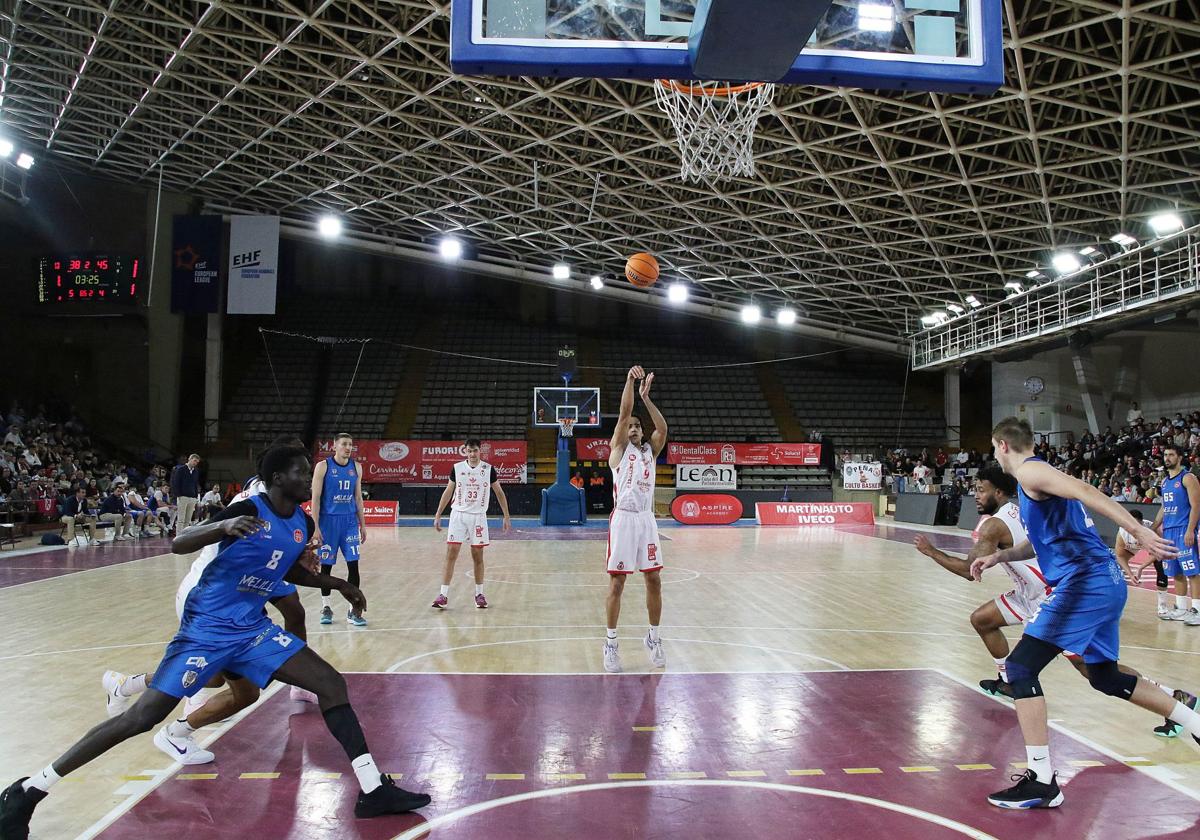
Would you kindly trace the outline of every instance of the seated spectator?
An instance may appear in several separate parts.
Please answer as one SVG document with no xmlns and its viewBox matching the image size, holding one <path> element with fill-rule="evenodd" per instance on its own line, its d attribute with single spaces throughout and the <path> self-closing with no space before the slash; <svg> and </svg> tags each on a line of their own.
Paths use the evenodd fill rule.
<svg viewBox="0 0 1200 840">
<path fill-rule="evenodd" d="M 12 424 L 4 438 L 3 442 L 6 446 L 10 444 L 16 447 L 24 448 L 24 444 L 20 435 L 20 424 Z"/>
<path fill-rule="evenodd" d="M 1136 401 L 1131 403 L 1131 407 L 1127 413 L 1127 423 L 1131 425 L 1134 424 L 1143 419 L 1143 414 L 1139 407 L 1139 405 Z"/>
<path fill-rule="evenodd" d="M 128 533 L 132 525 L 132 516 L 126 512 L 126 508 L 122 485 L 113 483 L 113 492 L 107 495 L 100 504 L 99 521 L 111 523 L 114 529 L 114 541 L 126 541 L 132 538 Z"/>
<path fill-rule="evenodd" d="M 60 521 L 66 526 L 66 540 L 68 545 L 74 545 L 76 537 L 76 525 L 84 525 L 88 528 L 90 536 L 87 544 L 93 546 L 99 545 L 96 535 L 96 517 L 90 514 L 88 508 L 86 487 L 78 487 L 73 495 L 64 502 Z"/>
<path fill-rule="evenodd" d="M 139 536 L 147 536 L 151 525 L 155 526 L 159 534 L 164 532 L 162 525 L 154 511 L 149 507 L 135 488 L 129 487 L 125 497 L 128 508 L 137 528 Z"/>
<path fill-rule="evenodd" d="M 161 479 L 156 481 L 153 491 L 148 501 L 148 506 L 156 515 L 164 531 L 170 531 L 175 512 L 175 507 L 171 500 L 169 490 Z"/>
<path fill-rule="evenodd" d="M 219 484 L 214 484 L 210 490 L 206 492 L 201 501 L 201 510 L 200 519 L 210 518 L 223 509 L 225 506 Z"/>
</svg>

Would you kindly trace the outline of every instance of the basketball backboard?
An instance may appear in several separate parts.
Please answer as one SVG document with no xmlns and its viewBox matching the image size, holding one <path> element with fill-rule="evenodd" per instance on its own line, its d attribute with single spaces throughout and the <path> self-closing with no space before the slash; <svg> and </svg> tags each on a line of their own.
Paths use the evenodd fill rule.
<svg viewBox="0 0 1200 840">
<path fill-rule="evenodd" d="M 452 0 L 451 63 L 456 72 L 471 75 L 693 79 L 687 43 L 696 5 L 695 0 Z M 782 83 L 951 92 L 984 92 L 996 89 L 1003 82 L 1003 56 L 1000 0 L 834 0 Z"/>
<path fill-rule="evenodd" d="M 558 428 L 560 419 L 572 419 L 576 428 L 598 427 L 600 423 L 600 393 L 598 388 L 586 387 L 535 387 L 533 403 L 533 425 L 537 427 Z"/>
</svg>

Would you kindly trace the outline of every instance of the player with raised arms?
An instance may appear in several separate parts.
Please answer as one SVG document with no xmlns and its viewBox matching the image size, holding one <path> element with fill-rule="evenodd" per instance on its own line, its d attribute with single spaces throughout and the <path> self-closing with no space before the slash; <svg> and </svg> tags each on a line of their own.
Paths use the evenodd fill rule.
<svg viewBox="0 0 1200 840">
<path fill-rule="evenodd" d="M 334 455 L 317 463 L 313 471 L 312 496 L 312 513 L 318 525 L 316 535 L 320 547 L 318 551 L 323 575 L 330 575 L 340 552 L 347 565 L 347 580 L 357 588 L 360 582 L 359 563 L 360 546 L 366 542 L 365 511 L 362 495 L 361 473 L 356 462 L 352 460 L 353 440 L 349 434 L 339 433 L 333 438 Z M 319 621 L 323 625 L 332 624 L 331 590 L 322 588 L 322 608 Z M 347 622 L 355 626 L 367 626 L 367 619 L 352 606 L 347 615 Z"/>
<path fill-rule="evenodd" d="M 1175 547 L 1134 518 L 1116 502 L 1087 483 L 1064 474 L 1034 455 L 1032 428 L 1026 421 L 1011 417 L 1001 421 L 992 432 L 995 455 L 1003 470 L 1017 479 L 1021 517 L 1028 541 L 972 561 L 971 576 L 979 581 L 984 570 L 1000 563 L 1021 562 L 1035 556 L 1052 591 L 1030 623 L 1006 663 L 1027 757 L 1027 772 L 1012 779 L 1017 783 L 988 797 L 989 803 L 1006 809 L 1056 808 L 1064 800 L 1050 758 L 1046 700 L 1038 678 L 1044 667 L 1065 649 L 1076 651 L 1087 665 L 1089 681 L 1096 690 L 1133 703 L 1178 723 L 1187 733 L 1184 740 L 1200 750 L 1200 720 L 1194 696 L 1185 703 L 1168 696 L 1149 680 L 1121 672 L 1118 666 L 1120 617 L 1128 596 L 1127 584 L 1111 550 L 1099 535 L 1085 505 L 1127 529 L 1152 556 L 1174 557 Z"/>
<path fill-rule="evenodd" d="M 349 699 L 345 678 L 297 637 L 276 625 L 265 614 L 264 605 L 283 580 L 302 586 L 336 589 L 358 610 L 366 607 L 362 592 L 346 581 L 313 573 L 297 562 L 311 546 L 316 525 L 299 505 L 309 497 L 312 471 L 306 450 L 283 446 L 266 452 L 261 467 L 268 492 L 230 506 L 207 524 L 193 526 L 175 537 L 171 550 L 182 555 L 219 542 L 219 552 L 188 597 L 180 627 L 156 670 L 153 683 L 128 710 L 96 726 L 69 750 L 33 777 L 19 779 L 0 794 L 0 837 L 25 839 L 34 809 L 58 781 L 129 738 L 148 731 L 168 716 L 181 698 L 196 693 L 214 674 L 225 672 L 249 679 L 261 688 L 274 679 L 315 692 L 328 729 L 343 747 L 361 787 L 354 814 L 361 818 L 408 812 L 430 803 L 428 795 L 406 792 L 378 770 Z"/>
<path fill-rule="evenodd" d="M 663 564 L 653 506 L 657 458 L 667 442 L 667 422 L 650 397 L 654 374 L 646 375 L 642 367 L 636 365 L 629 370 L 622 394 L 619 414 L 610 443 L 609 464 L 613 474 L 614 509 L 610 519 L 607 564 L 609 583 L 606 605 L 607 630 L 603 650 L 603 662 L 605 671 L 617 673 L 622 670 L 617 641 L 617 627 L 626 576 L 636 571 L 644 573 L 649 629 L 644 641 L 652 667 L 665 667 L 665 654 L 659 632 L 662 609 L 661 574 Z M 640 383 L 639 392 L 655 429 L 646 443 L 641 419 L 633 414 L 636 383 Z"/>
</svg>

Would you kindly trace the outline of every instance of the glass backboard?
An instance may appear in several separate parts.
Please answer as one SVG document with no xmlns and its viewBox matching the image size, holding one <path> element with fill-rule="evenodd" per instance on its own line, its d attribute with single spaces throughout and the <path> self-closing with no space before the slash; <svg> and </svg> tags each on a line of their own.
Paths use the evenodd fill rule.
<svg viewBox="0 0 1200 840">
<path fill-rule="evenodd" d="M 455 72 L 479 75 L 693 79 L 687 44 L 696 0 L 452 0 L 451 61 Z M 973 92 L 993 90 L 1003 82 L 1001 0 L 834 0 L 783 82 L 875 88 Z"/>
<path fill-rule="evenodd" d="M 550 427 L 557 428 L 561 419 L 572 419 L 576 428 L 598 427 L 601 421 L 600 414 L 600 393 L 598 388 L 586 387 L 535 387 L 533 403 L 533 425 L 539 427 Z"/>
</svg>

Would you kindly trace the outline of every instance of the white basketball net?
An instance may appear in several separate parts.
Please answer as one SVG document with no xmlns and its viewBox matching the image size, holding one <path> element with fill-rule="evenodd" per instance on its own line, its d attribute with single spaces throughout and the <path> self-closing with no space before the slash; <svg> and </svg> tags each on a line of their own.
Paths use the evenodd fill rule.
<svg viewBox="0 0 1200 840">
<path fill-rule="evenodd" d="M 575 420 L 571 418 L 561 418 L 558 420 L 560 431 L 560 437 L 572 437 Z"/>
<path fill-rule="evenodd" d="M 679 82 L 659 79 L 654 86 L 657 104 L 669 117 L 676 132 L 681 159 L 681 178 L 694 183 L 711 178 L 752 177 L 756 172 L 753 158 L 752 145 L 758 120 L 764 110 L 773 100 L 775 85 L 768 83 L 731 84 L 719 82 Z"/>
</svg>

